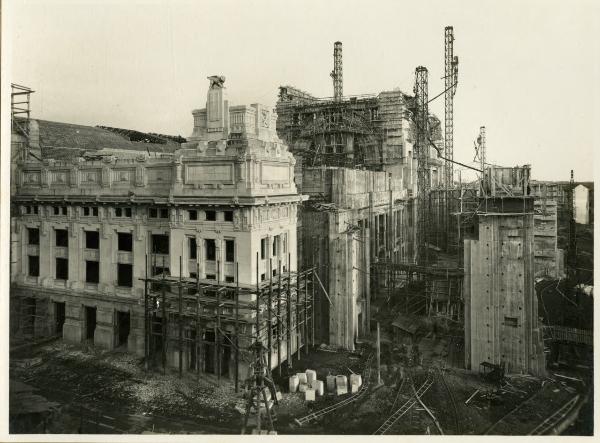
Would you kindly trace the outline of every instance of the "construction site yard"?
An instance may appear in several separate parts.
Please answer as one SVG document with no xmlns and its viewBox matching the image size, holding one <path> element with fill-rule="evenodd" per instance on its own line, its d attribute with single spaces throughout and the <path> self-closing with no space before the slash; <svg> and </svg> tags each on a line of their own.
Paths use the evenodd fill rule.
<svg viewBox="0 0 600 443">
<path fill-rule="evenodd" d="M 274 408 L 275 428 L 279 434 L 371 434 L 376 432 L 386 419 L 405 404 L 415 399 L 410 379 L 417 390 L 431 379 L 431 385 L 421 396 L 422 405 L 418 403 L 411 407 L 387 430 L 386 434 L 497 434 L 526 435 L 577 395 L 585 397 L 587 370 L 550 370 L 547 377 L 542 379 L 526 375 L 509 375 L 502 386 L 485 381 L 476 373 L 454 368 L 439 369 L 445 365 L 438 357 L 440 349 L 449 345 L 446 338 L 433 339 L 433 346 L 422 346 L 423 360 L 427 366 L 408 366 L 392 361 L 380 365 L 381 384 L 377 384 L 377 371 L 372 346 L 367 343 L 360 345 L 357 352 L 337 351 L 323 347 L 293 357 L 292 368 L 274 369 L 273 376 L 282 393 L 282 398 Z M 203 373 L 199 379 L 192 372 L 179 378 L 177 371 L 145 372 L 142 360 L 123 352 L 105 351 L 87 345 L 67 345 L 57 340 L 33 347 L 27 347 L 11 355 L 10 382 L 11 433 L 82 433 L 129 434 L 152 433 L 187 434 L 238 434 L 242 426 L 245 401 L 242 390 L 237 395 L 231 382 Z M 288 376 L 313 368 L 321 381 L 328 375 L 359 373 L 363 375 L 364 391 L 357 400 L 300 426 L 297 420 L 355 395 L 350 393 L 339 397 L 330 392 L 312 402 L 305 402 L 303 393 L 288 393 Z M 40 396 L 45 399 L 52 413 L 44 415 L 37 423 L 24 422 L 12 412 L 28 407 L 23 400 L 28 394 L 40 406 Z"/>
</svg>

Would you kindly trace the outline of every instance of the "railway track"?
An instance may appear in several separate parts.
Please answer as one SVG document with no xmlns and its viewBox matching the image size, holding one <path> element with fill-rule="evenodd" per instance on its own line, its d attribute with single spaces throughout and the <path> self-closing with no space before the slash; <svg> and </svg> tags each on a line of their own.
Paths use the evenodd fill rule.
<svg viewBox="0 0 600 443">
<path fill-rule="evenodd" d="M 434 384 L 434 377 L 432 372 L 429 372 L 426 379 L 413 396 L 391 415 L 388 418 L 372 435 L 383 435 L 387 433 L 401 417 L 407 413 L 418 401 L 416 397 L 420 397 Z M 407 381 L 414 387 L 412 379 Z"/>
<path fill-rule="evenodd" d="M 538 426 L 528 433 L 528 435 L 547 435 L 557 433 L 552 431 L 557 428 L 560 423 L 564 420 L 571 411 L 578 401 L 580 397 L 579 395 L 576 395 L 550 416 L 541 422 Z"/>
<path fill-rule="evenodd" d="M 456 435 L 460 435 L 461 431 L 458 410 L 456 401 L 452 392 L 448 385 L 446 380 L 444 376 L 443 370 L 438 368 L 438 377 L 441 381 L 441 383 L 444 387 L 447 393 L 449 398 L 452 405 L 453 414 L 454 418 L 454 424 Z"/>
<path fill-rule="evenodd" d="M 301 426 L 318 420 L 331 413 L 357 401 L 367 393 L 371 371 L 371 364 L 374 355 L 372 353 L 367 359 L 365 363 L 366 368 L 364 374 L 365 375 L 363 383 L 359 391 L 349 397 L 334 404 L 318 410 L 300 418 L 293 419 L 297 425 Z"/>
</svg>

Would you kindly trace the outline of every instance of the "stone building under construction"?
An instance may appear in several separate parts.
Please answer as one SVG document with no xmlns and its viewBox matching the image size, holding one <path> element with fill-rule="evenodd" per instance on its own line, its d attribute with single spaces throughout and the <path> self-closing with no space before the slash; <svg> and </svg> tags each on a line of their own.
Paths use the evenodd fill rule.
<svg viewBox="0 0 600 443">
<path fill-rule="evenodd" d="M 12 226 L 11 309 L 11 328 L 35 335 L 61 334 L 66 341 L 77 343 L 88 341 L 107 349 L 122 347 L 149 360 L 187 370 L 236 378 L 245 377 L 253 355 L 249 348 L 258 338 L 266 347 L 271 368 L 279 365 L 314 338 L 312 312 L 314 282 L 311 269 L 297 269 L 296 210 L 301 199 L 294 182 L 294 158 L 275 132 L 276 115 L 263 105 L 229 106 L 222 77 L 211 77 L 206 108 L 193 111 L 194 131 L 184 144 L 157 136 L 147 141 L 132 142 L 130 132 L 37 121 L 20 121 L 28 130 L 15 130 L 13 149 L 19 157 L 15 163 Z M 74 148 L 87 140 L 89 149 L 84 153 Z M 28 153 L 23 146 L 34 146 L 38 153 Z M 92 153 L 92 145 L 103 148 Z M 27 142 L 35 136 L 38 144 Z"/>
</svg>

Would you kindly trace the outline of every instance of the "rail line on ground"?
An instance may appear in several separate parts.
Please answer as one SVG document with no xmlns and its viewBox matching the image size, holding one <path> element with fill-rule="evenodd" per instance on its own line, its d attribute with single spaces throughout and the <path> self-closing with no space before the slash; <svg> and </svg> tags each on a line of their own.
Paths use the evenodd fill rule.
<svg viewBox="0 0 600 443">
<path fill-rule="evenodd" d="M 387 433 L 399 419 L 409 411 L 418 401 L 414 395 L 402 405 L 402 406 L 391 415 L 388 418 L 372 435 L 383 435 Z M 429 372 L 427 378 L 421 386 L 415 392 L 416 396 L 420 397 L 434 384 L 434 378 L 432 372 Z M 408 381 L 414 387 L 412 379 Z"/>
<path fill-rule="evenodd" d="M 371 370 L 371 364 L 374 354 L 371 354 L 367 359 L 365 363 L 366 368 L 365 370 L 363 383 L 358 392 L 343 400 L 334 404 L 318 410 L 300 418 L 293 419 L 300 426 L 307 424 L 313 421 L 316 421 L 329 414 L 354 402 L 358 400 L 365 395 L 368 389 Z"/>
</svg>

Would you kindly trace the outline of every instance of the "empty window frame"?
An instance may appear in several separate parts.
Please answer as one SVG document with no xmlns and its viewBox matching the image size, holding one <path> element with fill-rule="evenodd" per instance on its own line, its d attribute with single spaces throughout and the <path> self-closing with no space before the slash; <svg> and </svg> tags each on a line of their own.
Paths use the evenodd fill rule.
<svg viewBox="0 0 600 443">
<path fill-rule="evenodd" d="M 227 282 L 231 283 L 235 282 L 235 278 L 232 276 L 225 276 L 225 282 Z"/>
<path fill-rule="evenodd" d="M 119 207 L 115 208 L 115 217 L 122 218 L 131 218 L 132 214 L 132 208 L 130 207 L 120 208 L 122 207 Z"/>
<path fill-rule="evenodd" d="M 262 238 L 261 241 L 260 251 L 260 255 L 261 259 L 265 259 L 267 255 L 267 238 Z"/>
<path fill-rule="evenodd" d="M 504 322 L 505 326 L 514 327 L 518 327 L 518 318 L 514 317 L 509 317 L 505 316 L 504 318 Z"/>
<path fill-rule="evenodd" d="M 216 244 L 214 239 L 206 239 L 205 241 L 206 255 L 206 260 L 209 261 L 215 261 L 216 259 Z"/>
<path fill-rule="evenodd" d="M 156 254 L 169 254 L 169 235 L 153 234 L 151 238 L 152 240 L 152 252 Z"/>
<path fill-rule="evenodd" d="M 117 283 L 119 287 L 132 287 L 133 277 L 132 268 L 132 264 L 127 264 L 117 263 Z"/>
<path fill-rule="evenodd" d="M 153 218 L 168 219 L 169 217 L 169 209 L 167 208 L 149 208 L 148 213 L 149 218 Z"/>
<path fill-rule="evenodd" d="M 188 217 L 190 221 L 197 221 L 198 219 L 198 211 L 196 210 L 188 210 Z"/>
<path fill-rule="evenodd" d="M 31 245 L 39 245 L 39 229 L 37 228 L 29 228 L 27 229 L 28 233 L 28 244 Z"/>
<path fill-rule="evenodd" d="M 118 235 L 118 251 L 131 252 L 132 252 L 132 244 L 133 240 L 132 235 L 131 233 L 125 233 L 119 232 Z"/>
<path fill-rule="evenodd" d="M 197 245 L 196 238 L 194 237 L 189 237 L 188 243 L 189 247 L 189 260 L 193 260 L 197 259 Z"/>
<path fill-rule="evenodd" d="M 233 222 L 233 216 L 234 212 L 230 210 L 226 211 L 224 211 L 224 221 L 229 222 Z"/>
<path fill-rule="evenodd" d="M 34 256 L 30 255 L 29 257 L 28 255 L 28 275 L 32 277 L 39 277 L 39 256 Z"/>
<path fill-rule="evenodd" d="M 99 232 L 95 231 L 85 231 L 85 248 L 90 249 L 99 249 Z"/>
<path fill-rule="evenodd" d="M 272 246 L 272 255 L 275 256 L 279 255 L 280 243 L 280 237 L 281 236 L 277 235 L 273 237 Z"/>
<path fill-rule="evenodd" d="M 96 207 L 83 207 L 83 216 L 98 216 L 98 208 Z"/>
<path fill-rule="evenodd" d="M 206 221 L 216 221 L 216 211 L 212 210 L 206 210 L 205 213 L 205 217 Z"/>
<path fill-rule="evenodd" d="M 59 257 L 55 258 L 55 278 L 59 280 L 68 280 L 68 274 L 69 276 L 68 267 L 68 259 L 64 258 L 57 258 Z"/>
<path fill-rule="evenodd" d="M 65 229 L 55 229 L 55 246 L 60 247 L 68 247 L 68 231 Z"/>
<path fill-rule="evenodd" d="M 225 240 L 225 261 L 231 263 L 235 262 L 235 241 L 233 240 Z"/>
<path fill-rule="evenodd" d="M 98 284 L 99 282 L 99 262 L 97 261 L 86 261 L 86 273 L 85 277 L 86 279 L 86 283 Z"/>
</svg>

